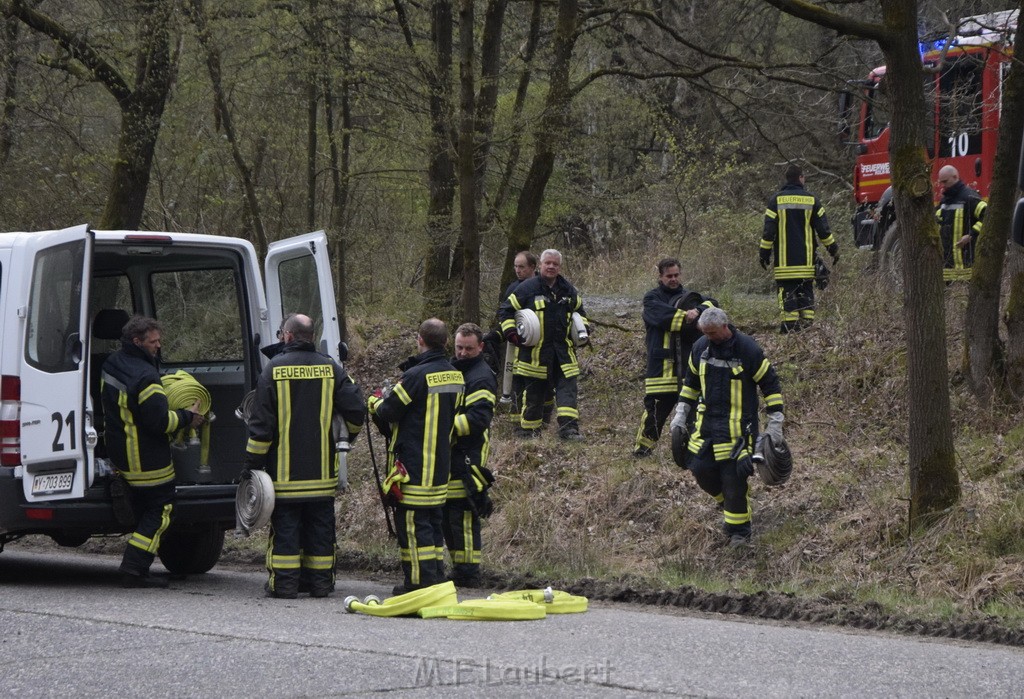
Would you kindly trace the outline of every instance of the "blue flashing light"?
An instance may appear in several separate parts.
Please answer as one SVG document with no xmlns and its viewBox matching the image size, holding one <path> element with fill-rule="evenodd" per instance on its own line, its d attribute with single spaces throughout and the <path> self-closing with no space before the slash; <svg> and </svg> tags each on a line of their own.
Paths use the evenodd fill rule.
<svg viewBox="0 0 1024 699">
<path fill-rule="evenodd" d="M 927 53 L 933 51 L 939 51 L 943 49 L 948 42 L 948 38 L 942 38 L 929 41 L 919 41 L 919 51 L 922 57 Z"/>
</svg>

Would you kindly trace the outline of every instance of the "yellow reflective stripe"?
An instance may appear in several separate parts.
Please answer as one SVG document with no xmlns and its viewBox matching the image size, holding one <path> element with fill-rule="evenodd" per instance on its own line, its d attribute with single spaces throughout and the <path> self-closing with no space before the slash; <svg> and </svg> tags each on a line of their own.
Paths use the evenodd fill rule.
<svg viewBox="0 0 1024 699">
<path fill-rule="evenodd" d="M 290 481 L 290 430 L 291 398 L 290 383 L 287 379 L 276 383 L 278 396 L 277 407 L 278 442 L 276 454 L 277 460 L 277 481 Z M 275 492 L 278 487 L 275 482 Z"/>
<path fill-rule="evenodd" d="M 315 556 L 302 553 L 300 559 L 302 567 L 315 570 L 331 570 L 334 566 L 334 555 L 322 556 Z"/>
<path fill-rule="evenodd" d="M 783 406 L 783 397 L 781 393 L 776 393 L 765 396 L 765 402 L 767 407 Z"/>
<path fill-rule="evenodd" d="M 163 468 L 152 470 L 119 471 L 132 486 L 145 487 L 159 485 L 173 480 L 175 476 L 173 463 Z"/>
<path fill-rule="evenodd" d="M 768 208 L 765 212 L 765 216 L 770 219 L 775 220 L 778 218 L 778 214 L 774 211 L 772 209 Z"/>
<path fill-rule="evenodd" d="M 272 568 L 279 569 L 299 569 L 301 564 L 299 555 L 290 555 L 272 554 L 270 557 L 270 564 Z"/>
<path fill-rule="evenodd" d="M 665 377 L 645 378 L 645 393 L 650 394 L 671 393 L 675 393 L 677 386 L 677 382 L 676 377 L 672 376 Z"/>
<path fill-rule="evenodd" d="M 732 513 L 724 510 L 723 514 L 725 523 L 734 525 L 743 524 L 751 521 L 751 515 L 749 512 L 739 513 Z"/>
<path fill-rule="evenodd" d="M 410 404 L 412 399 L 404 388 L 400 382 L 394 387 L 393 392 L 399 399 L 403 404 L 408 405 Z"/>
<path fill-rule="evenodd" d="M 139 393 L 138 400 L 139 406 L 146 400 L 154 395 L 158 394 L 166 396 L 164 389 L 162 384 L 157 383 L 155 384 L 150 384 Z"/>
<path fill-rule="evenodd" d="M 502 332 L 506 332 L 511 329 L 515 328 L 515 323 L 514 319 L 507 319 L 502 321 L 500 325 Z"/>
<path fill-rule="evenodd" d="M 760 381 L 764 376 L 770 368 L 770 364 L 768 360 L 764 359 L 759 367 L 752 377 L 755 383 Z"/>
<path fill-rule="evenodd" d="M 674 314 L 670 324 L 670 331 L 679 332 L 682 328 L 686 314 L 682 309 L 677 309 Z M 670 345 L 670 336 L 666 333 L 663 345 L 667 349 Z"/>
<path fill-rule="evenodd" d="M 133 532 L 129 538 L 128 544 L 134 547 L 142 550 L 148 552 L 150 551 L 152 543 L 152 539 L 136 532 Z"/>
<path fill-rule="evenodd" d="M 249 453 L 261 455 L 268 453 L 272 442 L 257 440 L 250 437 L 247 442 L 246 451 Z"/>
<path fill-rule="evenodd" d="M 455 433 L 459 436 L 465 436 L 470 434 L 470 425 L 467 418 L 464 414 L 460 414 L 455 417 L 454 427 Z"/>
<path fill-rule="evenodd" d="M 557 417 L 566 417 L 576 419 L 579 417 L 579 413 L 576 408 L 568 407 L 558 407 L 556 413 Z"/>
<path fill-rule="evenodd" d="M 761 239 L 759 245 L 760 249 L 771 250 L 774 246 L 773 242 L 765 239 Z"/>
<path fill-rule="evenodd" d="M 158 551 L 161 541 L 162 534 L 166 531 L 170 524 L 171 515 L 173 508 L 173 503 L 168 503 L 162 508 L 160 524 L 154 535 L 152 542 L 152 547 L 150 552 L 155 554 Z"/>
<path fill-rule="evenodd" d="M 730 379 L 730 416 L 729 420 L 730 432 L 730 440 L 734 440 L 742 435 L 741 423 L 742 419 L 743 395 L 743 383 L 741 379 L 737 378 Z"/>
<path fill-rule="evenodd" d="M 453 479 L 449 481 L 447 488 L 447 500 L 464 498 L 468 496 L 463 481 L 460 479 Z"/>
<path fill-rule="evenodd" d="M 464 404 L 469 405 L 482 400 L 494 404 L 495 402 L 495 397 L 494 393 L 486 389 L 481 389 L 470 394 L 464 399 Z"/>
<path fill-rule="evenodd" d="M 334 378 L 333 369 L 330 376 L 323 379 L 321 383 L 320 426 L 320 438 L 321 479 L 329 479 L 332 475 L 333 466 L 329 441 L 332 437 L 332 413 Z"/>
<path fill-rule="evenodd" d="M 471 511 L 464 511 L 462 519 L 463 547 L 463 562 L 472 562 L 472 553 L 474 552 L 472 523 L 473 525 L 473 516 Z M 470 560 L 464 560 L 468 553 Z"/>
<path fill-rule="evenodd" d="M 427 485 L 433 483 L 436 464 L 436 455 L 440 407 L 440 395 L 435 393 L 427 395 L 426 408 L 424 419 L 424 438 L 422 446 L 422 484 Z"/>
</svg>

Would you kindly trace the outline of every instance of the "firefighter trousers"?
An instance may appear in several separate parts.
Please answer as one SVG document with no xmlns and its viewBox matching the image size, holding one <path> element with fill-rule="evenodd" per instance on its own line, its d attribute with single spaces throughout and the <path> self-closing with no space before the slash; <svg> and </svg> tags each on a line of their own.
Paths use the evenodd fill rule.
<svg viewBox="0 0 1024 699">
<path fill-rule="evenodd" d="M 688 465 L 700 488 L 716 499 L 723 507 L 723 530 L 727 536 L 738 535 L 749 538 L 751 534 L 751 512 L 748 494 L 747 477 L 737 474 L 737 463 L 735 459 L 715 460 L 714 449 L 708 446 L 692 457 Z"/>
<path fill-rule="evenodd" d="M 560 367 L 550 367 L 548 379 L 525 377 L 525 399 L 520 421 L 520 427 L 525 430 L 540 430 L 545 421 L 545 413 L 550 414 L 550 410 L 546 408 L 550 394 L 554 394 L 555 411 L 559 427 L 559 434 L 579 434 L 579 415 L 577 407 L 577 377 L 566 378 L 562 373 Z"/>
<path fill-rule="evenodd" d="M 464 497 L 448 499 L 444 508 L 443 521 L 444 539 L 450 554 L 453 566 L 453 578 L 457 584 L 469 582 L 478 577 L 481 557 L 481 519 L 474 511 L 469 499 Z"/>
<path fill-rule="evenodd" d="M 778 301 L 781 313 L 780 333 L 785 333 L 797 331 L 813 323 L 815 316 L 814 278 L 806 279 L 777 280 L 778 290 Z"/>
<path fill-rule="evenodd" d="M 641 417 L 640 425 L 636 435 L 635 448 L 652 448 L 658 440 L 668 417 L 672 414 L 678 400 L 678 392 L 670 393 L 649 393 L 644 396 L 644 405 L 645 409 Z"/>
<path fill-rule="evenodd" d="M 444 547 L 443 522 L 443 506 L 424 508 L 410 508 L 399 504 L 396 508 L 396 526 L 405 587 L 409 590 L 430 586 L 445 581 L 443 551 Z"/>
<path fill-rule="evenodd" d="M 266 564 L 269 574 L 269 589 L 277 594 L 288 596 L 298 593 L 301 578 L 313 594 L 329 593 L 334 590 L 335 552 L 335 537 L 334 501 L 328 497 L 293 502 L 277 499 L 271 518 Z"/>
<path fill-rule="evenodd" d="M 120 572 L 140 576 L 146 576 L 160 546 L 161 537 L 170 524 L 175 494 L 175 484 L 170 482 L 155 486 L 130 486 L 133 511 L 137 514 L 136 526 L 127 543 L 120 567 Z"/>
</svg>

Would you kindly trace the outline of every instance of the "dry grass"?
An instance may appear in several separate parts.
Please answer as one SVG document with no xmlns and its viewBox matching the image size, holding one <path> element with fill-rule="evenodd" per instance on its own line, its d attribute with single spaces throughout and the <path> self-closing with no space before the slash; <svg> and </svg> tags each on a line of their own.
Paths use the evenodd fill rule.
<svg viewBox="0 0 1024 699">
<path fill-rule="evenodd" d="M 963 500 L 928 530 L 907 530 L 906 380 L 900 300 L 862 271 L 869 259 L 851 251 L 819 300 L 817 325 L 799 336 L 778 336 L 770 281 L 761 274 L 749 245 L 725 244 L 738 252 L 694 273 L 693 287 L 718 297 L 740 327 L 756 336 L 781 374 L 787 409 L 787 433 L 797 461 L 795 475 L 784 487 L 769 489 L 751 480 L 756 546 L 741 553 L 722 546 L 719 511 L 688 475 L 673 464 L 666 438 L 650 460 L 635 461 L 630 454 L 642 406 L 643 340 L 638 291 L 652 285 L 657 252 L 596 258 L 582 274 L 605 299 L 590 315 L 602 322 L 593 348 L 583 352 L 580 406 L 585 444 L 562 444 L 550 430 L 540 441 L 521 442 L 512 437 L 513 415 L 498 414 L 492 432 L 496 513 L 485 525 L 485 568 L 502 573 L 566 579 L 589 577 L 661 587 L 689 584 L 707 590 L 773 590 L 840 601 L 872 602 L 895 611 L 939 618 L 980 612 L 1020 625 L 1024 606 L 1024 543 L 1019 534 L 1024 516 L 1024 428 L 1017 426 L 1018 405 L 981 412 L 957 378 L 965 290 L 951 287 L 947 299 L 951 390 Z M 350 458 L 353 489 L 345 498 L 339 533 L 342 549 L 360 551 L 380 568 L 397 567 L 397 552 L 386 539 L 364 444 Z M 380 347 L 370 341 L 351 365 L 362 384 L 374 388 L 412 348 L 394 332 Z M 684 272 L 712 254 L 711 243 L 690 237 L 696 247 L 683 253 Z M 714 278 L 743 280 L 737 284 L 702 285 Z"/>
</svg>

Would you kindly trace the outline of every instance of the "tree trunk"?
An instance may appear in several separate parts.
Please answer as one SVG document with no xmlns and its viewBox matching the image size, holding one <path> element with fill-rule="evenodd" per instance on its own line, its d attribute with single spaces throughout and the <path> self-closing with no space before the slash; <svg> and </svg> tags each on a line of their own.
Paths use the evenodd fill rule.
<svg viewBox="0 0 1024 699">
<path fill-rule="evenodd" d="M 453 22 L 451 4 L 446 0 L 435 0 L 431 10 L 432 37 L 436 63 L 427 78 L 431 91 L 430 101 L 431 139 L 428 172 L 429 201 L 427 226 L 429 245 L 424 268 L 424 314 L 450 320 L 453 316 L 453 292 L 450 278 L 453 224 L 452 219 L 455 188 L 455 175 L 450 134 L 451 120 L 451 78 L 453 54 Z"/>
<path fill-rule="evenodd" d="M 476 154 L 475 91 L 474 0 L 461 0 L 459 16 L 460 38 L 460 117 L 458 159 L 463 263 L 462 267 L 463 279 L 461 302 L 461 319 L 465 322 L 479 323 L 480 311 L 480 235 L 477 218 L 477 193 L 480 188 L 477 172 Z"/>
<path fill-rule="evenodd" d="M 999 339 L 999 306 L 1005 254 L 1017 195 L 1017 176 L 1021 146 L 1021 134 L 1024 129 L 1024 68 L 1019 61 L 1024 55 L 1024 32 L 1017 31 L 1014 43 L 1014 54 L 1018 59 L 1010 71 L 1003 85 L 1001 118 L 988 206 L 983 232 L 978 241 L 965 318 L 965 374 L 974 393 L 984 408 L 990 406 L 993 392 L 1004 380 L 1003 348 Z M 1024 336 L 1009 336 L 1010 345 L 1024 343 Z M 1021 305 L 1011 298 L 1007 315 L 1007 327 L 1010 327 L 1009 308 L 1016 308 Z M 1024 367 L 1017 367 L 1012 373 L 1019 375 Z M 1017 7 L 1024 11 L 1024 0 L 1020 0 Z"/>
<path fill-rule="evenodd" d="M 317 124 L 319 105 L 320 82 L 315 70 L 310 70 L 307 86 L 307 127 L 306 210 L 306 226 L 309 231 L 313 231 L 316 227 L 316 170 L 317 142 Z"/>
<path fill-rule="evenodd" d="M 215 98 L 215 109 L 230 146 L 233 160 L 243 184 L 248 222 L 255 237 L 254 243 L 261 258 L 267 252 L 268 242 L 262 218 L 261 207 L 255 189 L 252 173 L 242 154 L 233 125 L 231 113 L 222 86 L 222 75 L 219 50 L 212 40 L 202 0 L 190 0 L 191 18 L 196 26 L 199 40 L 207 55 L 207 65 Z"/>
<path fill-rule="evenodd" d="M 173 76 L 173 68 L 170 51 L 170 23 L 174 3 L 157 0 L 137 3 L 140 13 L 139 32 L 140 52 L 136 61 L 135 87 L 129 94 L 118 100 L 121 109 L 122 119 L 117 155 L 112 170 L 111 181 L 100 224 L 100 228 L 133 230 L 141 227 L 153 158 L 161 124 L 163 112 Z"/>
<path fill-rule="evenodd" d="M 929 518 L 958 501 L 960 489 L 954 458 L 948 379 L 942 254 L 934 215 L 930 177 L 931 170 L 924 146 L 926 126 L 929 122 L 922 86 L 924 77 L 917 46 L 917 6 L 915 0 L 882 0 L 884 21 L 892 33 L 892 40 L 882 45 L 893 95 L 890 158 L 897 214 L 903 250 L 904 299 L 910 412 L 909 435 L 910 520 L 912 525 L 926 524 Z"/>
<path fill-rule="evenodd" d="M 333 98 L 330 81 L 324 78 L 324 98 L 325 122 L 329 143 L 332 186 L 332 205 L 330 223 L 331 257 L 333 264 L 333 274 L 336 290 L 341 340 L 347 341 L 347 290 L 346 267 L 348 222 L 347 218 L 350 183 L 351 134 L 350 81 L 352 70 L 351 38 L 348 6 L 346 6 L 343 18 L 342 37 L 342 77 L 340 85 L 341 135 L 340 155 L 334 123 Z"/>
<path fill-rule="evenodd" d="M 14 140 L 14 133 L 13 122 L 16 109 L 17 83 L 20 59 L 16 49 L 20 24 L 15 17 L 4 17 L 3 24 L 3 31 L 4 41 L 0 60 L 3 66 L 4 82 L 3 105 L 0 114 L 0 169 L 4 166 L 9 159 Z"/>
<path fill-rule="evenodd" d="M 535 143 L 533 159 L 517 203 L 516 213 L 509 231 L 506 252 L 506 268 L 511 269 L 515 255 L 520 251 L 530 249 L 542 206 L 545 189 L 552 172 L 557 150 L 564 142 L 568 129 L 569 108 L 571 103 L 572 93 L 569 83 L 569 69 L 576 38 L 576 30 L 578 19 L 578 0 L 559 0 L 554 39 L 552 64 L 544 109 L 534 135 Z"/>
</svg>

